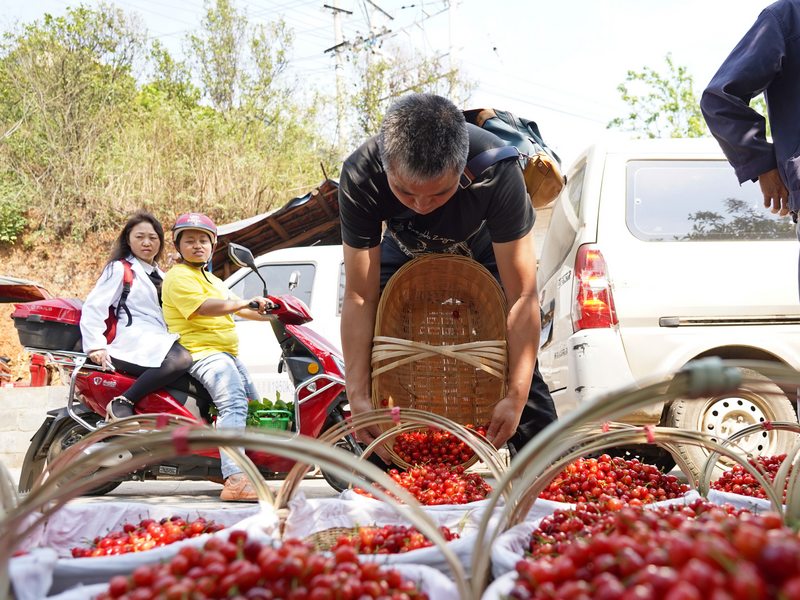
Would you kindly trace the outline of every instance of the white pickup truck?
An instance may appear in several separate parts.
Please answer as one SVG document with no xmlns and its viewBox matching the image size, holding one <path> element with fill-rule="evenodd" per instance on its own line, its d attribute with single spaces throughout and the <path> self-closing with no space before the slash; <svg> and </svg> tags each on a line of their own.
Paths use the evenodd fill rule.
<svg viewBox="0 0 800 600">
<path fill-rule="evenodd" d="M 270 295 L 291 294 L 299 298 L 308 306 L 313 319 L 308 326 L 332 343 L 336 348 L 341 348 L 340 333 L 340 319 L 342 299 L 344 290 L 344 271 L 341 245 L 311 246 L 282 249 L 269 252 L 256 258 L 256 264 L 261 275 L 267 283 Z M 280 349 L 271 329 L 267 323 L 237 318 L 236 323 L 240 346 L 239 351 L 240 357 L 247 367 L 260 393 L 274 400 L 276 390 L 285 401 L 292 399 L 294 391 L 286 373 L 279 373 Z M 239 297 L 246 298 L 262 294 L 263 283 L 250 269 L 239 269 L 225 280 L 226 285 Z M 289 283 L 292 273 L 298 273 L 297 286 L 290 292 Z"/>
</svg>

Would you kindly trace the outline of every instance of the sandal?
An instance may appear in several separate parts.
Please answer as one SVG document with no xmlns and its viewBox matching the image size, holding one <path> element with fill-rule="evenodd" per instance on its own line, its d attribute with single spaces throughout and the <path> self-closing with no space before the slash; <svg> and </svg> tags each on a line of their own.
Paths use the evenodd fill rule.
<svg viewBox="0 0 800 600">
<path fill-rule="evenodd" d="M 123 396 L 114 397 L 108 404 L 106 408 L 106 421 L 111 422 L 135 415 L 134 404 L 132 402 Z"/>
</svg>

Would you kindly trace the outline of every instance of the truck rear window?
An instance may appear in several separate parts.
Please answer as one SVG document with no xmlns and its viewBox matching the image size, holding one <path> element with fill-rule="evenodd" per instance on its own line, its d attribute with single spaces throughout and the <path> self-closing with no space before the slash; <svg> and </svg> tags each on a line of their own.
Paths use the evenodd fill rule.
<svg viewBox="0 0 800 600">
<path fill-rule="evenodd" d="M 725 160 L 643 160 L 628 162 L 627 167 L 627 187 L 626 216 L 627 226 L 634 236 L 645 241 L 714 241 L 737 240 L 782 240 L 795 238 L 794 226 L 789 217 L 779 217 L 763 207 L 763 196 L 757 183 L 746 182 L 740 186 L 730 165 Z"/>
</svg>

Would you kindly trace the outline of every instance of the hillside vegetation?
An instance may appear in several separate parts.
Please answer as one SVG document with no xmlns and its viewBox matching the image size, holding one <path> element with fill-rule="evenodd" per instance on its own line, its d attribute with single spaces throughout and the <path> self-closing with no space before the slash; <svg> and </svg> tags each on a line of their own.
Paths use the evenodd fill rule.
<svg viewBox="0 0 800 600">
<path fill-rule="evenodd" d="M 63 16 L 46 16 L 3 33 L 0 42 L 0 248 L 1 274 L 37 280 L 57 295 L 86 297 L 107 257 L 110 243 L 129 213 L 141 207 L 153 211 L 168 228 L 178 213 L 202 210 L 221 224 L 277 208 L 291 198 L 306 193 L 327 177 L 337 178 L 342 158 L 364 136 L 373 134 L 388 103 L 407 91 L 432 91 L 461 101 L 471 86 L 462 83 L 455 72 L 442 69 L 438 60 L 395 49 L 377 57 L 356 45 L 348 49 L 352 81 L 338 98 L 289 77 L 293 35 L 282 20 L 254 25 L 232 0 L 209 0 L 203 20 L 184 40 L 184 55 L 177 58 L 150 37 L 136 16 L 107 5 L 68 8 Z M 0 355 L 11 356 L 22 373 L 26 365 L 10 318 L 12 306 L 0 305 Z M 345 140 L 334 123 L 351 133 Z"/>
</svg>

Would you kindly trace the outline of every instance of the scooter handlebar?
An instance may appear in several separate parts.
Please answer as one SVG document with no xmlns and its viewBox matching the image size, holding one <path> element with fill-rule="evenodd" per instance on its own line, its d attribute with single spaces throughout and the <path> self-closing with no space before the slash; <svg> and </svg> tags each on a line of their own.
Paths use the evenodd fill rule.
<svg viewBox="0 0 800 600">
<path fill-rule="evenodd" d="M 279 308 L 279 305 L 274 302 L 268 298 L 266 303 L 264 315 L 268 312 Z M 248 307 L 255 310 L 259 310 L 259 303 L 256 301 L 252 301 L 248 303 Z"/>
</svg>

